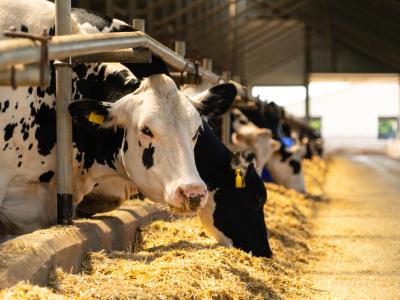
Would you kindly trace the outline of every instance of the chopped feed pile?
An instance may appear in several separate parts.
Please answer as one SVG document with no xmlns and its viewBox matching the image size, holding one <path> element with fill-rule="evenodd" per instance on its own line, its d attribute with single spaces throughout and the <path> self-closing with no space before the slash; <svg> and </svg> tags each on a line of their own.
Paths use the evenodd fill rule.
<svg viewBox="0 0 400 300">
<path fill-rule="evenodd" d="M 135 246 L 135 251 L 117 252 L 90 252 L 82 265 L 82 273 L 75 275 L 66 273 L 61 270 L 55 271 L 47 288 L 41 288 L 21 283 L 11 288 L 0 292 L 0 298 L 9 299 L 226 299 L 257 299 L 310 298 L 315 293 L 310 284 L 303 279 L 302 272 L 306 265 L 316 258 L 316 253 L 308 245 L 312 228 L 311 219 L 316 203 L 309 197 L 273 184 L 268 184 L 268 199 L 265 209 L 267 223 L 270 234 L 270 243 L 274 253 L 273 259 L 259 258 L 233 248 L 227 248 L 217 245 L 213 239 L 208 236 L 197 218 L 179 218 L 172 222 L 156 221 L 142 229 L 140 236 Z M 309 162 L 305 164 L 306 183 L 321 183 L 326 169 L 324 162 L 318 160 L 316 164 Z"/>
</svg>

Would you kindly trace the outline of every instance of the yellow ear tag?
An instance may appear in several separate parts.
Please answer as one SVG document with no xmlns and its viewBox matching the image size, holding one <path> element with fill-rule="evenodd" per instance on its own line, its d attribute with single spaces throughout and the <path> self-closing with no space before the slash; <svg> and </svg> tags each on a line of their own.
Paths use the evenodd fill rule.
<svg viewBox="0 0 400 300">
<path fill-rule="evenodd" d="M 99 124 L 100 125 L 104 124 L 104 116 L 102 115 L 100 115 L 94 112 L 91 112 L 89 116 L 89 119 L 88 120 L 93 123 Z"/>
<path fill-rule="evenodd" d="M 244 179 L 241 175 L 241 171 L 238 167 L 238 170 L 237 168 L 235 172 L 236 174 L 235 183 L 235 187 L 238 188 L 245 188 L 245 183 Z"/>
</svg>

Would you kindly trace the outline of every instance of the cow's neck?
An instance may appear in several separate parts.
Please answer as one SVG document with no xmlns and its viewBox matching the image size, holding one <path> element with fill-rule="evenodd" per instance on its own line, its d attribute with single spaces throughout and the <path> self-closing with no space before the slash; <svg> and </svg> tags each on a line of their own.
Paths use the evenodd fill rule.
<svg viewBox="0 0 400 300">
<path fill-rule="evenodd" d="M 203 122 L 203 127 L 204 133 L 201 134 L 195 148 L 195 155 L 196 163 L 200 176 L 211 190 L 229 184 L 230 180 L 234 180 L 234 174 L 230 164 L 232 154 L 226 146 L 222 144 L 216 135 L 211 130 L 207 123 Z M 216 149 L 211 154 L 209 149 Z"/>
</svg>

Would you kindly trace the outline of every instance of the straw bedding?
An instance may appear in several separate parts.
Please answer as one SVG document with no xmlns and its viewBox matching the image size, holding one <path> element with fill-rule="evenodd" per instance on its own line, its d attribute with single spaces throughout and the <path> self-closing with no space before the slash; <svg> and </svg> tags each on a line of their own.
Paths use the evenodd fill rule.
<svg viewBox="0 0 400 300">
<path fill-rule="evenodd" d="M 9 299 L 227 299 L 251 299 L 310 298 L 315 293 L 309 284 L 302 277 L 302 271 L 309 262 L 317 258 L 317 251 L 308 247 L 312 228 L 311 217 L 317 204 L 309 197 L 273 184 L 267 184 L 268 200 L 265 208 L 266 220 L 270 234 L 270 243 L 274 253 L 273 259 L 258 258 L 237 249 L 218 246 L 213 239 L 208 236 L 197 218 L 179 218 L 172 222 L 157 221 L 142 229 L 135 246 L 135 251 L 94 252 L 90 253 L 82 264 L 82 273 L 75 275 L 66 273 L 57 269 L 52 276 L 48 288 L 42 288 L 21 283 L 9 289 L 0 292 L 0 298 Z M 322 184 L 326 168 L 325 162 L 319 159 L 304 163 L 307 187 L 318 196 L 322 193 Z"/>
</svg>

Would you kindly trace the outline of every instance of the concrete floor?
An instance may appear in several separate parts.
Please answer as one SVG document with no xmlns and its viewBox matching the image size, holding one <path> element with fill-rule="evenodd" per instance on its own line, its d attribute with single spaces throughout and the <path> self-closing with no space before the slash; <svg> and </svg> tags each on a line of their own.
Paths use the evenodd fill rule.
<svg viewBox="0 0 400 300">
<path fill-rule="evenodd" d="M 326 251 L 322 248 L 325 253 L 320 261 L 309 268 L 307 276 L 313 283 L 314 287 L 322 293 L 319 299 L 400 299 L 400 162 L 381 156 L 352 156 L 350 157 L 337 157 L 333 158 L 327 177 L 325 189 L 330 202 L 323 204 L 316 221 L 316 239 L 327 244 Z"/>
</svg>

